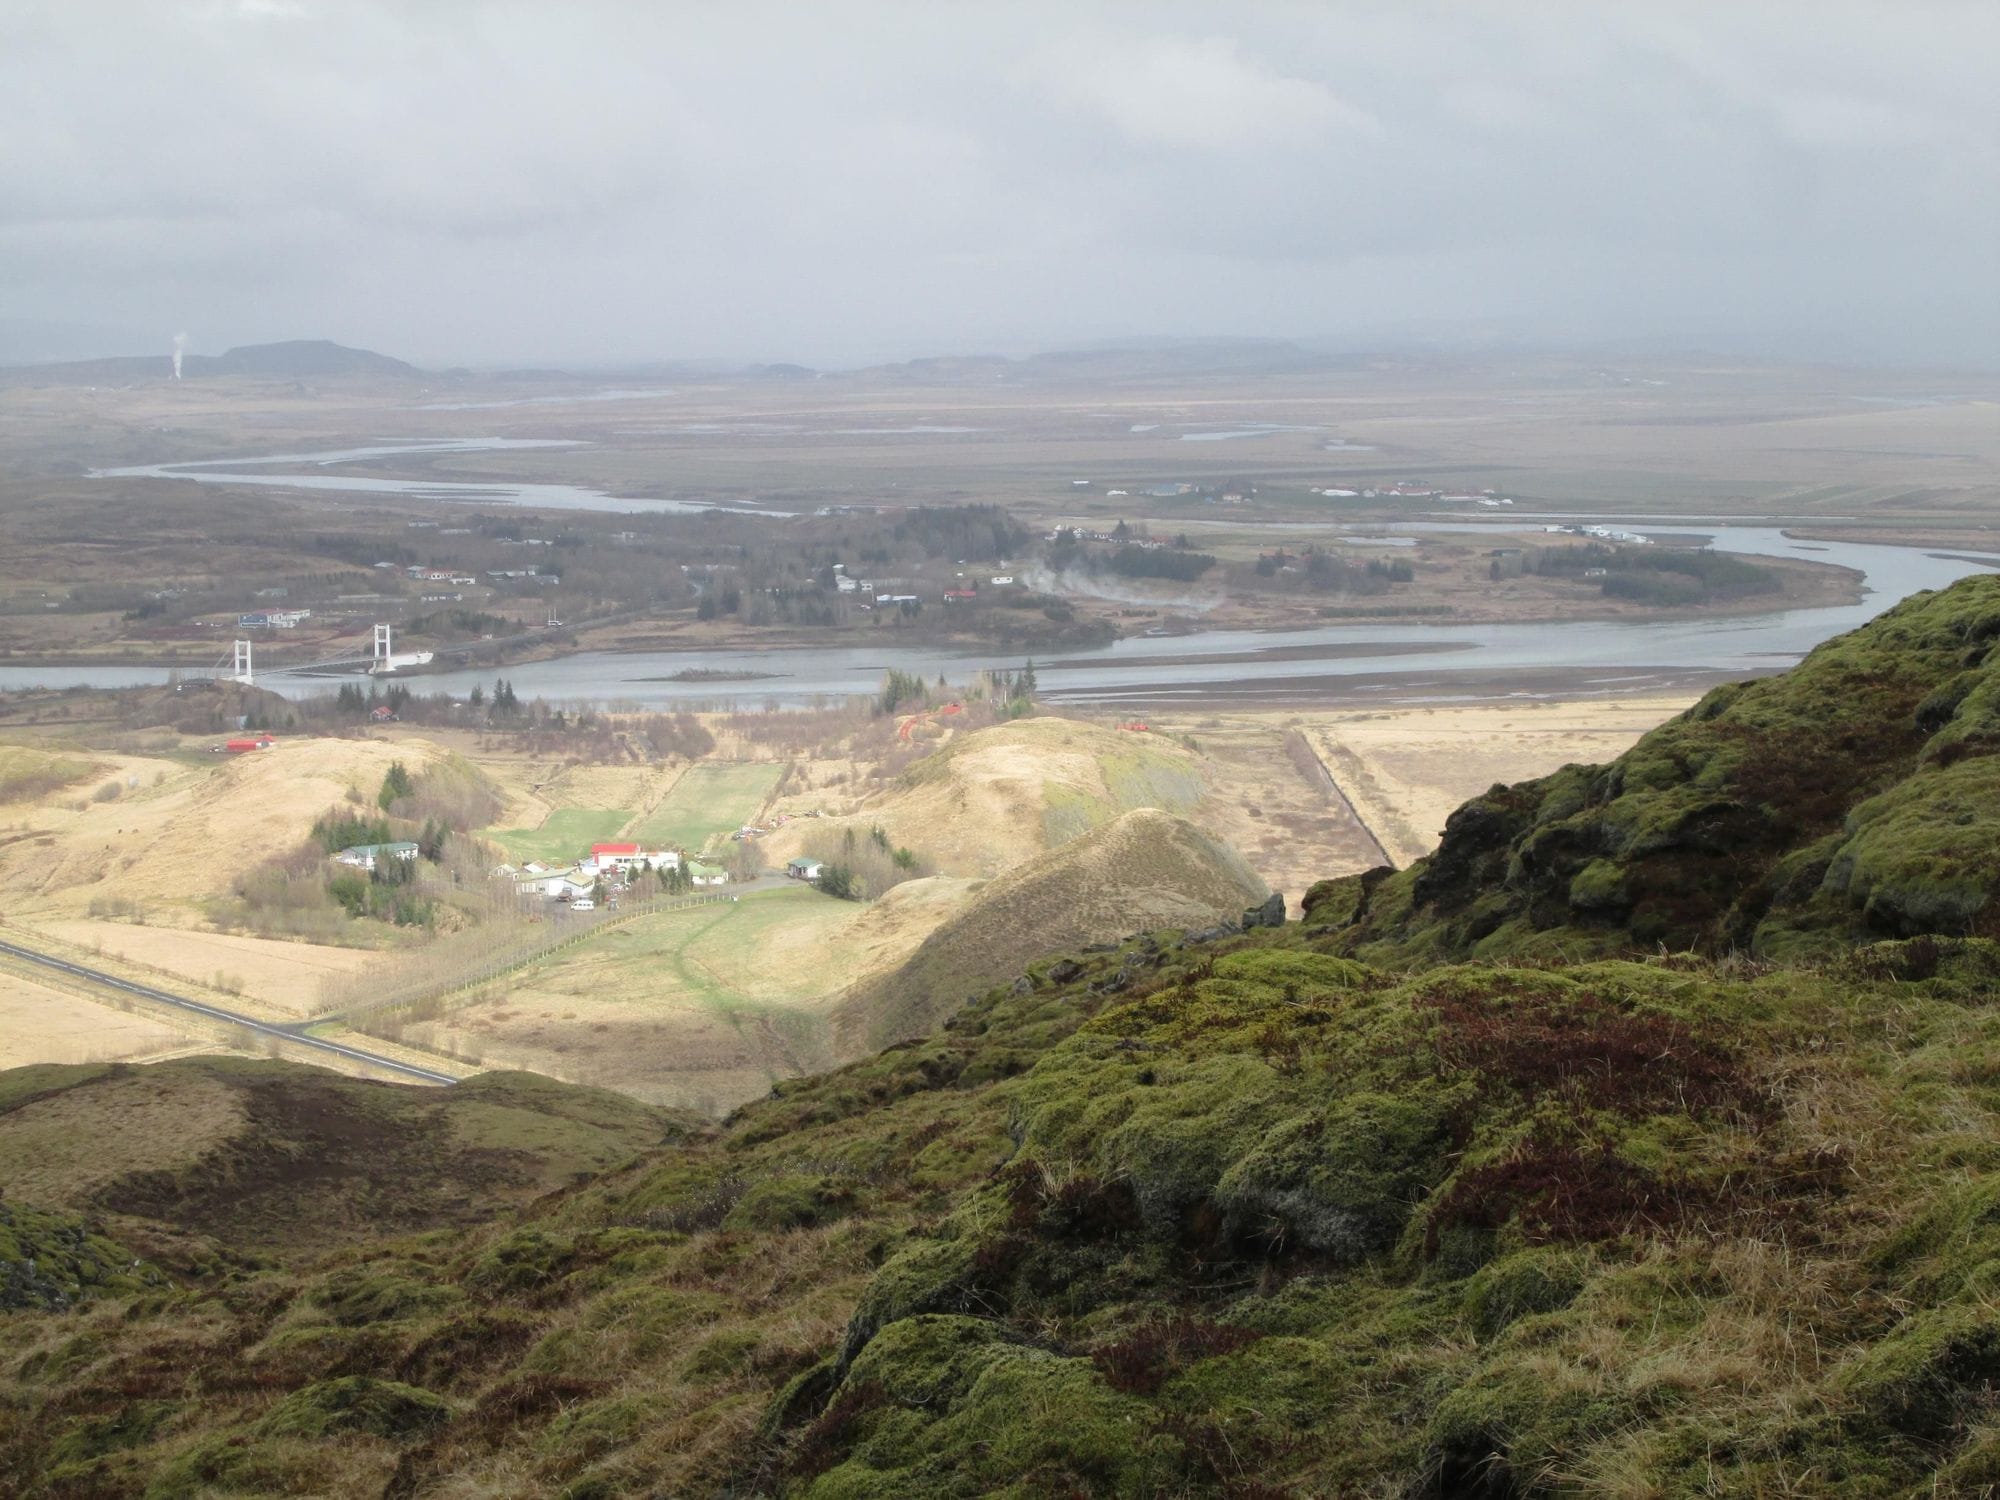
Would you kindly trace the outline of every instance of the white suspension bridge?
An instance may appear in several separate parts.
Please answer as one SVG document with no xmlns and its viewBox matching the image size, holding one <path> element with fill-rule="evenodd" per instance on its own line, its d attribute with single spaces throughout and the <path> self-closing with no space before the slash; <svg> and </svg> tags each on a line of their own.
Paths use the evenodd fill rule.
<svg viewBox="0 0 2000 1500">
<path fill-rule="evenodd" d="M 398 653 L 394 650 L 393 625 L 385 621 L 374 624 L 371 651 L 366 655 L 352 654 L 310 663 L 295 663 L 262 669 L 265 676 L 340 675 L 358 673 L 385 675 L 404 667 L 424 665 L 433 660 L 434 652 L 425 651 Z M 233 642 L 233 654 L 227 664 L 220 660 L 212 667 L 179 669 L 178 676 L 183 680 L 229 681 L 253 686 L 258 671 L 254 662 L 254 640 L 238 639 Z"/>
</svg>

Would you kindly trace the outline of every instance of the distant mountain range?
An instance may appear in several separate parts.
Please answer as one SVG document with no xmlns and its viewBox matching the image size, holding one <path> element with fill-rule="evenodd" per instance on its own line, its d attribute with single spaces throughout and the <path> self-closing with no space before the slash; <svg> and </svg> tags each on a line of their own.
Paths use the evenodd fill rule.
<svg viewBox="0 0 2000 1500">
<path fill-rule="evenodd" d="M 182 359 L 183 380 L 233 376 L 315 379 L 348 376 L 413 377 L 423 373 L 407 362 L 372 351 L 344 346 L 328 340 L 292 340 L 233 348 L 218 356 L 187 354 Z M 0 381 L 39 384 L 116 384 L 172 378 L 173 366 L 171 354 L 153 354 L 16 366 L 0 370 Z"/>
</svg>

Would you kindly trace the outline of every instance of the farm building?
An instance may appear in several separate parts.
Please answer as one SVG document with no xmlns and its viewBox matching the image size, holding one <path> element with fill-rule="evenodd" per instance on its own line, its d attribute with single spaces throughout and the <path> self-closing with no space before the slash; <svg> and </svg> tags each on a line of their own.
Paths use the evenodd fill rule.
<svg viewBox="0 0 2000 1500">
<path fill-rule="evenodd" d="M 826 867 L 822 861 L 801 856 L 788 862 L 786 874 L 792 879 L 815 881 L 820 879 Z"/>
<path fill-rule="evenodd" d="M 695 886 L 719 886 L 727 883 L 728 875 L 722 868 L 691 861 L 688 865 L 690 883 Z"/>
<path fill-rule="evenodd" d="M 275 739 L 269 735 L 262 734 L 254 736 L 229 739 L 221 748 L 228 753 L 238 754 L 270 749 L 276 744 Z"/>
<path fill-rule="evenodd" d="M 592 844 L 588 857 L 582 863 L 585 867 L 604 872 L 643 869 L 668 869 L 678 867 L 680 855 L 673 851 L 643 849 L 637 842 L 608 842 Z"/>
<path fill-rule="evenodd" d="M 384 843 L 373 843 L 350 846 L 339 851 L 333 857 L 340 863 L 371 871 L 376 868 L 378 860 L 393 859 L 410 860 L 416 858 L 420 847 L 415 841 L 393 841 Z"/>
<path fill-rule="evenodd" d="M 595 875 L 577 868 L 556 872 L 544 868 L 523 872 L 515 878 L 515 890 L 520 897 L 541 896 L 552 899 L 561 899 L 574 896 L 579 890 L 587 893 L 595 889 Z"/>
</svg>

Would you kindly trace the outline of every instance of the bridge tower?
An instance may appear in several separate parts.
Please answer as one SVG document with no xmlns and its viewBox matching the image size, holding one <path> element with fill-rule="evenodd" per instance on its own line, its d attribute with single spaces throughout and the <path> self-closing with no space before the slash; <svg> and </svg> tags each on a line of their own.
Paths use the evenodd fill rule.
<svg viewBox="0 0 2000 1500">
<path fill-rule="evenodd" d="M 235 640 L 231 680 L 246 685 L 254 685 L 253 654 L 253 641 L 246 640 Z"/>
<path fill-rule="evenodd" d="M 392 624 L 388 622 L 379 622 L 374 625 L 373 662 L 372 670 L 389 670 L 393 665 L 393 633 Z"/>
</svg>

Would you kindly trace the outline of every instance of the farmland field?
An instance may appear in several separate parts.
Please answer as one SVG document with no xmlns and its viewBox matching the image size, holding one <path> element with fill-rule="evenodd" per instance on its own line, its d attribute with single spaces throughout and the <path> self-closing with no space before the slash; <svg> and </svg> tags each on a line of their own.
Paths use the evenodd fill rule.
<svg viewBox="0 0 2000 1500">
<path fill-rule="evenodd" d="M 711 839 L 728 834 L 756 816 L 784 773 L 784 765 L 770 762 L 701 764 L 690 767 L 633 835 L 646 846 L 670 845 L 698 854 Z"/>
<path fill-rule="evenodd" d="M 16 972 L 0 976 L 0 1069 L 39 1063 L 89 1063 L 140 1059 L 190 1046 L 222 1050 L 212 1039 L 187 1032 L 153 1016 L 98 1003 Z"/>
<path fill-rule="evenodd" d="M 625 810 L 614 808 L 570 808 L 554 809 L 539 827 L 487 831 L 486 837 L 501 845 L 513 859 L 558 864 L 570 863 L 587 853 L 592 843 L 614 839 L 630 814 Z"/>
<path fill-rule="evenodd" d="M 765 1092 L 775 1080 L 830 1065 L 823 1008 L 834 992 L 861 975 L 901 960 L 963 894 L 965 881 L 913 881 L 869 906 L 837 901 L 803 887 L 758 892 L 738 901 L 639 918 L 521 971 L 438 1019 L 407 1026 L 404 1039 L 499 1068 L 523 1068 L 563 1079 L 614 1088 L 647 1101 L 719 1112 Z"/>
</svg>

